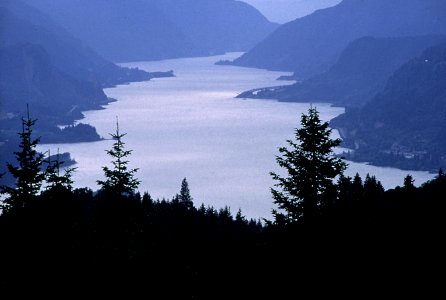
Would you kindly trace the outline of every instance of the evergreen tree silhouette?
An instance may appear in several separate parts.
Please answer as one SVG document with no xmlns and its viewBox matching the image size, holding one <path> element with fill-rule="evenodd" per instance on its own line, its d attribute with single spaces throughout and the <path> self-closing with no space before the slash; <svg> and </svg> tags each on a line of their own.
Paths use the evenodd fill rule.
<svg viewBox="0 0 446 300">
<path fill-rule="evenodd" d="M 182 180 L 180 192 L 178 199 L 179 199 L 179 203 L 185 207 L 189 210 L 190 210 L 194 207 L 193 203 L 193 199 L 191 195 L 190 194 L 189 186 L 186 178 L 185 178 Z"/>
<path fill-rule="evenodd" d="M 128 169 L 128 165 L 129 161 L 125 159 L 132 153 L 132 150 L 125 150 L 124 147 L 125 144 L 122 139 L 126 134 L 119 131 L 119 123 L 117 118 L 116 127 L 116 133 L 110 135 L 115 141 L 115 142 L 110 150 L 106 150 L 107 154 L 113 158 L 112 162 L 113 168 L 110 168 L 106 166 L 102 167 L 106 179 L 105 181 L 99 180 L 97 182 L 102 188 L 104 191 L 116 194 L 131 194 L 138 188 L 140 181 L 134 177 L 135 174 L 138 170 L 138 168 L 132 169 Z"/>
<path fill-rule="evenodd" d="M 54 161 L 51 160 L 51 156 L 49 151 L 48 158 L 46 161 L 48 163 L 48 167 L 46 169 L 46 183 L 47 181 L 46 191 L 55 192 L 57 193 L 62 192 L 73 192 L 73 183 L 72 176 L 77 168 L 65 168 L 61 173 L 61 166 L 65 163 L 60 160 L 60 156 L 58 152 Z"/>
<path fill-rule="evenodd" d="M 414 182 L 415 181 L 411 175 L 409 173 L 404 179 L 403 187 L 407 190 L 413 190 L 415 189 Z"/>
<path fill-rule="evenodd" d="M 144 192 L 142 199 L 142 207 L 145 213 L 147 213 L 153 208 L 154 202 L 151 196 L 148 192 Z"/>
<path fill-rule="evenodd" d="M 365 198 L 374 199 L 378 198 L 379 197 L 384 193 L 384 189 L 380 181 L 377 180 L 375 176 L 371 176 L 371 175 L 367 173 L 364 182 L 364 190 Z"/>
<path fill-rule="evenodd" d="M 277 223 L 291 223 L 308 221 L 319 214 L 322 208 L 336 196 L 333 180 L 336 176 L 341 175 L 346 167 L 346 163 L 340 158 L 333 156 L 333 148 L 340 145 L 341 139 L 330 139 L 331 130 L 327 122 L 321 122 L 317 108 L 310 107 L 307 114 L 301 114 L 301 129 L 295 129 L 296 141 L 286 140 L 291 148 L 282 147 L 278 149 L 281 155 L 276 157 L 277 164 L 288 172 L 288 177 L 283 177 L 273 172 L 270 173 L 273 179 L 278 182 L 271 190 L 274 201 L 281 211 L 273 210 L 273 214 Z"/>
<path fill-rule="evenodd" d="M 18 133 L 20 138 L 19 151 L 14 152 L 18 164 L 7 163 L 8 170 L 16 180 L 15 187 L 2 187 L 2 192 L 10 196 L 3 201 L 2 207 L 6 213 L 18 210 L 22 208 L 34 197 L 38 194 L 46 174 L 42 173 L 42 166 L 44 158 L 43 154 L 37 152 L 36 147 L 40 143 L 40 138 L 33 138 L 32 135 L 33 130 L 32 129 L 38 119 L 31 119 L 29 113 L 29 108 L 27 105 L 27 118 L 22 117 L 22 131 Z"/>
<path fill-rule="evenodd" d="M 244 217 L 240 208 L 239 209 L 235 217 L 235 220 L 236 224 L 240 225 L 244 225 L 248 224 L 248 220 L 247 222 L 245 215 Z"/>
</svg>

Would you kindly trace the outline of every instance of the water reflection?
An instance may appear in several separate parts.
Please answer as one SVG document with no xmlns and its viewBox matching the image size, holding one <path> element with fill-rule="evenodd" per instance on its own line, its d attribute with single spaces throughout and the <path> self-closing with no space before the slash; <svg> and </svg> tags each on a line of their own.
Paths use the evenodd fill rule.
<svg viewBox="0 0 446 300">
<path fill-rule="evenodd" d="M 176 77 L 155 79 L 148 82 L 133 83 L 105 90 L 107 96 L 118 99 L 104 110 L 86 112 L 84 122 L 96 127 L 100 135 L 107 137 L 109 132 L 114 132 L 115 117 L 119 115 L 121 131 L 128 133 L 125 139 L 127 149 L 133 149 L 130 167 L 140 168 L 137 177 L 142 181 L 140 191 L 147 191 L 155 198 L 171 198 L 179 191 L 181 180 L 187 177 L 196 206 L 202 203 L 218 208 L 228 205 L 234 214 L 240 207 L 246 216 L 270 218 L 273 205 L 269 189 L 274 183 L 269 175 L 270 171 L 280 172 L 275 160 L 279 146 L 286 145 L 285 140 L 293 137 L 295 127 L 299 125 L 300 117 L 309 107 L 309 103 L 282 103 L 271 100 L 233 99 L 236 95 L 246 90 L 261 87 L 294 83 L 290 81 L 276 81 L 278 77 L 290 73 L 226 66 L 215 66 L 214 61 L 236 58 L 241 53 L 231 53 L 223 56 L 169 60 L 152 62 L 138 62 L 124 64 L 130 67 L 137 67 L 150 71 L 174 70 Z M 101 166 L 108 165 L 110 160 L 104 150 L 109 149 L 113 141 L 107 140 L 101 142 L 42 146 L 70 152 L 78 163 L 78 170 L 75 176 L 76 186 L 97 188 L 95 181 L 102 178 Z M 402 184 L 403 177 L 409 172 L 396 169 L 376 167 L 351 162 L 346 174 L 352 176 L 357 172 L 363 176 L 368 173 L 377 177 L 387 189 Z M 327 121 L 343 112 L 343 108 L 335 107 L 322 103 L 315 103 L 322 120 Z M 433 176 L 425 172 L 410 172 L 419 185 Z"/>
</svg>

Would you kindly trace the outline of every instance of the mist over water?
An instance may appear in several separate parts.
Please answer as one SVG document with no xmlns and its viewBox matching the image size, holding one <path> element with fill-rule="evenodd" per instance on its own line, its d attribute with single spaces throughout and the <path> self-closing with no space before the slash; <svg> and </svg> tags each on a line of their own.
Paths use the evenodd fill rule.
<svg viewBox="0 0 446 300">
<path fill-rule="evenodd" d="M 142 181 L 139 190 L 149 192 L 153 198 L 170 198 L 179 192 L 181 181 L 185 176 L 188 180 L 195 205 L 211 205 L 218 209 L 227 205 L 235 215 L 239 207 L 247 217 L 262 217 L 271 218 L 271 209 L 275 207 L 270 194 L 270 188 L 274 183 L 269 175 L 270 171 L 281 172 L 275 161 L 279 146 L 284 146 L 287 139 L 293 138 L 295 128 L 299 126 L 301 113 L 307 113 L 310 103 L 283 103 L 272 100 L 233 99 L 241 92 L 255 88 L 294 83 L 290 81 L 277 81 L 278 77 L 289 73 L 228 66 L 216 66 L 215 62 L 222 59 L 234 59 L 242 53 L 230 53 L 221 56 L 127 63 L 122 66 L 137 67 L 149 71 L 161 71 L 174 70 L 176 77 L 154 79 L 147 82 L 132 83 L 104 90 L 107 96 L 118 99 L 103 110 L 85 112 L 85 119 L 80 121 L 95 126 L 101 136 L 108 139 L 115 130 L 118 116 L 121 131 L 127 133 L 124 139 L 126 149 L 133 149 L 129 167 L 140 168 L 136 176 Z M 100 142 L 41 146 L 42 150 L 50 148 L 52 153 L 58 148 L 63 152 L 70 152 L 77 163 L 77 171 L 74 176 L 75 186 L 97 188 L 96 180 L 103 179 L 102 166 L 109 165 L 111 158 L 104 152 L 111 147 L 113 141 L 105 140 Z M 435 176 L 426 172 L 411 172 L 390 168 L 385 168 L 350 162 L 346 174 L 353 177 L 356 172 L 363 176 L 368 173 L 377 177 L 387 189 L 402 184 L 405 175 L 411 173 L 417 186 Z M 322 120 L 327 121 L 343 112 L 344 108 L 332 107 L 326 103 L 314 103 Z"/>
</svg>

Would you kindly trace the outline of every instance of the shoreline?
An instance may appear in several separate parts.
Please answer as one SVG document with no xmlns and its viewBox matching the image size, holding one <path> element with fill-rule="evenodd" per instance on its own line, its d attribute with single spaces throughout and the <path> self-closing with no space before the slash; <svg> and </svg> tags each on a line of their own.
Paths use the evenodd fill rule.
<svg viewBox="0 0 446 300">
<path fill-rule="evenodd" d="M 359 157 L 351 153 L 356 150 L 347 147 L 351 146 L 351 142 L 347 142 L 347 146 L 342 147 L 349 150 L 349 153 L 344 153 L 341 155 L 347 155 L 346 160 L 358 163 L 362 163 L 378 167 L 385 167 L 394 168 L 406 171 L 416 171 L 427 172 L 431 174 L 436 174 L 440 171 L 435 169 L 433 166 L 421 167 L 414 166 L 415 164 L 420 165 L 422 162 L 424 166 L 429 162 L 420 158 L 416 161 L 406 158 L 402 155 L 391 154 L 387 154 L 381 150 L 377 152 L 382 154 L 379 158 L 375 157 L 372 158 L 360 152 Z M 236 96 L 235 98 L 242 99 L 267 100 L 273 100 L 284 103 L 310 103 L 307 101 L 295 101 L 271 98 L 272 97 L 267 97 L 267 93 L 284 87 L 286 85 L 281 85 L 279 86 L 274 86 L 254 89 L 245 91 Z M 346 136 L 342 133 L 342 128 L 338 127 L 330 127 L 334 130 L 338 131 L 340 137 L 343 141 L 347 140 Z M 318 101 L 313 103 L 327 103 L 334 107 L 345 108 L 347 107 L 327 102 Z M 388 157 L 392 155 L 392 159 Z"/>
</svg>

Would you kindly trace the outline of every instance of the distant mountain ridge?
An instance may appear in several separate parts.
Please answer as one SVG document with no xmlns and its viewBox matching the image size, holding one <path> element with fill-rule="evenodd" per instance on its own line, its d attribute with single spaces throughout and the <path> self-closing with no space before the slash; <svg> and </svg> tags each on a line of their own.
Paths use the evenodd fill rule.
<svg viewBox="0 0 446 300">
<path fill-rule="evenodd" d="M 252 49 L 233 62 L 235 65 L 285 71 L 294 71 L 297 79 L 304 79 L 327 71 L 339 57 L 340 53 L 352 41 L 363 36 L 386 37 L 396 37 L 422 35 L 446 35 L 446 0 L 345 0 L 336 6 L 319 10 L 310 15 L 285 24 L 281 26 Z"/>
<path fill-rule="evenodd" d="M 365 37 L 352 41 L 341 54 L 337 62 L 326 72 L 294 84 L 280 87 L 263 88 L 245 92 L 237 97 L 242 98 L 260 98 L 277 99 L 281 101 L 300 102 L 327 102 L 335 105 L 352 107 L 363 105 L 384 88 L 387 80 L 397 69 L 410 60 L 420 55 L 427 48 L 433 46 L 446 39 L 446 36 L 419 36 L 415 37 L 382 38 Z"/>
<path fill-rule="evenodd" d="M 0 4 L 0 17 L 2 28 L 2 33 L 0 41 L 0 47 L 4 47 L 14 45 L 18 43 L 30 43 L 42 46 L 50 56 L 52 61 L 57 68 L 68 75 L 80 80 L 96 81 L 99 85 L 108 86 L 124 83 L 130 81 L 147 80 L 154 76 L 140 70 L 119 67 L 110 61 L 105 59 L 56 23 L 50 18 L 38 10 L 18 0 L 3 0 Z"/>
<path fill-rule="evenodd" d="M 144 1 L 152 2 L 189 37 L 194 44 L 201 48 L 206 54 L 214 54 L 226 52 L 237 52 L 246 51 L 252 48 L 261 40 L 278 27 L 278 24 L 272 23 L 255 8 L 245 2 L 229 0 L 146 0 Z"/>
<path fill-rule="evenodd" d="M 54 19 L 65 28 L 81 39 L 105 57 L 116 62 L 148 60 L 194 56 L 204 56 L 236 51 L 247 51 L 274 30 L 278 25 L 270 22 L 256 9 L 245 3 L 233 0 L 134 0 L 130 2 L 122 0 L 25 0 L 30 4 L 50 15 Z"/>
</svg>

